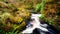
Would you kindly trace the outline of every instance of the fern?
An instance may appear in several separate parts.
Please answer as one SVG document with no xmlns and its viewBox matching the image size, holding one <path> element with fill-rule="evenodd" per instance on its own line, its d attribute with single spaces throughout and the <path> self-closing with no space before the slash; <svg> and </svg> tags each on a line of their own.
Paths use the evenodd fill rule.
<svg viewBox="0 0 60 34">
<path fill-rule="evenodd" d="M 42 0 L 42 2 L 36 5 L 36 9 L 35 9 L 37 12 L 45 10 L 44 9 L 44 7 L 46 2 Z"/>
</svg>

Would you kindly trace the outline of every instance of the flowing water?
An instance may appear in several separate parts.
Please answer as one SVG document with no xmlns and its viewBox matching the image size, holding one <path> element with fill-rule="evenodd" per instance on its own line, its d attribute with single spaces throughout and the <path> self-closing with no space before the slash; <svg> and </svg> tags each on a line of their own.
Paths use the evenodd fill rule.
<svg viewBox="0 0 60 34">
<path fill-rule="evenodd" d="M 41 31 L 38 32 L 42 34 L 47 34 L 45 33 L 43 32 L 49 32 L 50 34 L 54 34 L 54 31 L 49 28 L 48 30 L 47 27 L 50 27 L 46 24 L 41 24 L 40 20 L 39 22 L 40 19 L 38 18 L 42 15 L 40 14 L 32 14 L 31 16 L 32 22 L 31 20 L 27 26 L 25 27 L 28 27 L 24 30 L 23 31 L 22 33 L 33 33 L 33 30 L 37 28 Z"/>
</svg>

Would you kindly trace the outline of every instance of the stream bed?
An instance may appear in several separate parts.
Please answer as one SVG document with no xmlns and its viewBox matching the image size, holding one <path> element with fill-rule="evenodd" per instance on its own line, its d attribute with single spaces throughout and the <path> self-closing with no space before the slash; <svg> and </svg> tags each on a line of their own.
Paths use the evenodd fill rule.
<svg viewBox="0 0 60 34">
<path fill-rule="evenodd" d="M 50 26 L 49 25 L 45 23 L 43 24 L 41 23 L 39 17 L 42 15 L 40 14 L 32 14 L 31 17 L 32 22 L 31 20 L 28 25 L 27 25 L 25 30 L 22 31 L 23 34 L 55 34 L 55 30 L 54 32 L 50 27 L 49 29 Z"/>
</svg>

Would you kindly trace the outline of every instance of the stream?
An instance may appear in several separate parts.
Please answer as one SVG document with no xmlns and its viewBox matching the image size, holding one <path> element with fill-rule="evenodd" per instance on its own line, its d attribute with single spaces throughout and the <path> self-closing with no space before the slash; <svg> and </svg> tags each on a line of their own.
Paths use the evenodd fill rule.
<svg viewBox="0 0 60 34">
<path fill-rule="evenodd" d="M 39 17 L 42 15 L 40 14 L 32 14 L 31 17 L 32 22 L 31 20 L 28 25 L 27 25 L 25 30 L 22 31 L 22 34 L 55 34 L 55 30 L 54 32 L 50 27 L 49 29 L 49 25 L 45 23 L 43 24 L 41 23 Z"/>
</svg>

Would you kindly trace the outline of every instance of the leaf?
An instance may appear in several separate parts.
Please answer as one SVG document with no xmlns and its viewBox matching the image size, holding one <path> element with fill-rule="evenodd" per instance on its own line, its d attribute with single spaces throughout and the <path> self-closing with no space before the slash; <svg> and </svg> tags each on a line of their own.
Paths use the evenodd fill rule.
<svg viewBox="0 0 60 34">
<path fill-rule="evenodd" d="M 42 11 L 41 14 L 43 12 L 45 5 L 46 2 L 42 0 L 42 2 L 36 5 L 36 9 L 35 9 L 37 12 Z"/>
</svg>

